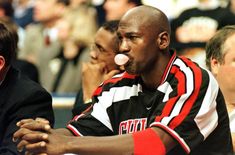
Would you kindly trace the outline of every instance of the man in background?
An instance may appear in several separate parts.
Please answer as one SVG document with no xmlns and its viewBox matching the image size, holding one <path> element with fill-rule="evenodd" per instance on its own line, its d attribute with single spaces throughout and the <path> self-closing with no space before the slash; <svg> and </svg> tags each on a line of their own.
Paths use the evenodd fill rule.
<svg viewBox="0 0 235 155">
<path fill-rule="evenodd" d="M 104 81 L 110 78 L 116 74 L 121 72 L 122 68 L 115 64 L 114 59 L 115 56 L 118 52 L 118 40 L 116 34 L 116 33 L 118 26 L 119 21 L 117 20 L 113 20 L 111 21 L 105 22 L 99 29 L 96 34 L 95 36 L 94 43 L 91 48 L 90 55 L 91 60 L 90 61 L 83 64 L 82 69 L 82 88 L 79 92 L 76 99 L 73 111 L 74 116 L 79 114 L 87 108 L 90 104 L 92 95 L 96 88 Z"/>
<path fill-rule="evenodd" d="M 233 144 L 234 150 L 235 152 L 235 79 L 235 45 L 235 26 L 225 26 L 214 35 L 209 41 L 206 46 L 206 64 L 209 69 L 213 73 L 216 78 L 218 82 L 225 99 L 228 112 L 229 112 L 230 123 L 230 127 L 232 134 Z"/>
<path fill-rule="evenodd" d="M 38 84 L 32 81 L 27 78 L 19 71 L 15 69 L 12 65 L 15 60 L 16 44 L 16 39 L 10 31 L 0 22 L 0 125 L 0 154 L 14 155 L 18 154 L 16 146 L 12 141 L 12 135 L 18 128 L 15 123 L 22 119 L 40 117 L 48 119 L 52 127 L 54 123 L 54 116 L 52 106 L 51 95 Z"/>
<path fill-rule="evenodd" d="M 55 74 L 56 74 L 58 70 L 55 66 L 53 59 L 58 55 L 61 49 L 61 45 L 58 40 L 57 35 L 57 30 L 55 27 L 56 22 L 61 18 L 67 8 L 69 4 L 69 0 L 36 0 L 33 13 L 33 18 L 37 23 L 28 26 L 25 32 L 25 36 L 22 47 L 19 53 L 19 58 L 24 59 L 36 65 L 39 71 L 39 78 L 41 85 L 49 91 L 51 91 L 51 84 L 53 81 L 47 79 L 52 79 L 48 76 L 52 76 L 46 71 L 49 69 Z"/>
</svg>

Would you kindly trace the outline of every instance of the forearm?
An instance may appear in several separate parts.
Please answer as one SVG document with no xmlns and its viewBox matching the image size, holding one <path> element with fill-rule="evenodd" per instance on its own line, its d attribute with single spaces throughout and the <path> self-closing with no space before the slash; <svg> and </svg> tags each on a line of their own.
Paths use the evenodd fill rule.
<svg viewBox="0 0 235 155">
<path fill-rule="evenodd" d="M 77 138 L 78 137 L 74 137 L 69 140 L 65 148 L 66 149 L 66 153 L 77 153 L 81 155 L 107 155 L 111 155 L 109 154 L 116 155 L 124 154 L 126 155 L 133 154 L 134 149 L 134 145 L 132 135 L 128 134 L 126 135 L 119 136 L 99 137 L 91 137 L 89 136 Z"/>
<path fill-rule="evenodd" d="M 67 130 L 69 129 L 63 128 L 57 128 L 59 129 L 54 129 L 55 132 L 62 135 L 67 136 L 75 136 L 70 132 L 72 131 Z"/>
<path fill-rule="evenodd" d="M 135 154 L 133 153 L 142 154 L 144 150 L 146 154 L 152 153 L 152 151 L 157 151 L 159 155 L 163 155 L 164 154 L 173 148 L 176 144 L 172 138 L 172 137 L 165 133 L 166 132 L 161 129 L 157 128 L 153 128 L 148 130 L 137 132 L 139 133 L 120 135 L 116 136 L 102 137 L 89 137 L 91 136 L 76 138 L 78 137 L 71 137 L 73 138 L 67 140 L 68 142 L 66 147 L 65 148 L 65 152 L 68 153 L 76 153 L 84 155 L 100 155 L 98 154 L 105 155 L 111 155 L 109 154 L 117 155 L 124 154 L 126 155 Z"/>
</svg>

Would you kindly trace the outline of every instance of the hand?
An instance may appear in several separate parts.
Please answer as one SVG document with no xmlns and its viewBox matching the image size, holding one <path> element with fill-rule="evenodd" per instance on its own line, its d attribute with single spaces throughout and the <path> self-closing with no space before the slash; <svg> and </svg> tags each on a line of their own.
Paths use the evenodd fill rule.
<svg viewBox="0 0 235 155">
<path fill-rule="evenodd" d="M 83 63 L 82 70 L 82 82 L 83 90 L 84 100 L 90 99 L 94 91 L 103 81 L 108 79 L 115 75 L 115 74 L 119 73 L 119 70 L 115 70 L 107 71 L 105 63 L 101 62 L 103 63 L 98 63 L 94 64 L 90 63 Z"/>
<path fill-rule="evenodd" d="M 26 128 L 20 128 L 19 130 L 14 133 L 14 137 L 13 140 L 14 142 L 18 141 L 17 148 L 18 151 L 21 152 L 23 151 L 26 146 L 27 145 L 35 143 L 39 143 L 38 142 L 42 145 L 44 145 L 45 142 L 48 141 L 48 135 L 45 133 L 38 131 L 33 131 Z M 29 137 L 31 138 L 28 138 Z"/>
<path fill-rule="evenodd" d="M 48 132 L 51 128 L 49 124 L 49 121 L 45 119 L 41 118 L 36 118 L 35 120 L 33 119 L 24 119 L 18 122 L 17 121 L 17 126 L 18 126 L 21 128 L 13 134 L 13 141 L 15 142 L 19 140 L 25 135 L 33 131 L 41 131 Z"/>
<path fill-rule="evenodd" d="M 49 131 L 51 129 L 50 124 L 51 123 L 47 120 L 43 118 L 36 118 L 35 120 L 33 119 L 24 119 L 16 123 L 18 124 L 16 124 L 18 127 L 25 128 L 32 130 L 36 130 Z"/>
<path fill-rule="evenodd" d="M 43 153 L 48 155 L 53 154 L 62 154 L 66 153 L 65 149 L 67 144 L 69 140 L 68 137 L 70 136 L 66 136 L 62 135 L 54 130 L 55 129 L 51 129 L 48 133 L 44 133 L 36 131 L 31 132 L 23 136 L 21 141 L 17 146 L 17 147 L 20 151 L 24 147 L 28 155 L 29 154 L 43 154 Z"/>
</svg>

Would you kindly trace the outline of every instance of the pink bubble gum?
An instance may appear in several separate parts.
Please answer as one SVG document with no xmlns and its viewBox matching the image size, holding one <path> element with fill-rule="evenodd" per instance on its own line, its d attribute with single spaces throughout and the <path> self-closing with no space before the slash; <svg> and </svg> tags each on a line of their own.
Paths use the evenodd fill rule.
<svg viewBox="0 0 235 155">
<path fill-rule="evenodd" d="M 129 59 L 126 55 L 122 54 L 117 54 L 114 59 L 114 60 L 116 64 L 121 66 L 122 65 L 126 64 L 127 63 Z"/>
</svg>

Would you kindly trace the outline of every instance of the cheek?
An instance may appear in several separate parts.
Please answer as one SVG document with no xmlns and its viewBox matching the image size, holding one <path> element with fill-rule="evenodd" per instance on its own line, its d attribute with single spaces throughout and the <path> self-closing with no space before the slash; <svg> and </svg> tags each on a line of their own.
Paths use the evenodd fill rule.
<svg viewBox="0 0 235 155">
<path fill-rule="evenodd" d="M 220 67 L 220 68 L 217 75 L 217 79 L 220 84 L 221 85 L 231 87 L 235 87 L 235 66 L 224 66 Z"/>
</svg>

